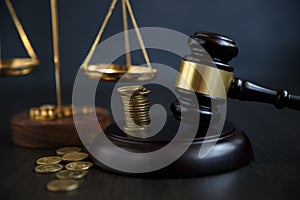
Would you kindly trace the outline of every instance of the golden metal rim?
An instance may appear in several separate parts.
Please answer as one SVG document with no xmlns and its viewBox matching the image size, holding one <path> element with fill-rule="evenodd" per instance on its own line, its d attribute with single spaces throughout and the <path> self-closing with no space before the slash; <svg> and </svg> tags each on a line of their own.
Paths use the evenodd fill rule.
<svg viewBox="0 0 300 200">
<path fill-rule="evenodd" d="M 124 66 L 118 66 L 123 70 L 116 72 L 112 71 L 111 73 L 107 69 L 105 73 L 88 69 L 91 67 L 96 65 L 89 65 L 91 59 L 95 52 L 96 48 L 100 41 L 104 31 L 111 16 L 115 8 L 115 6 L 118 0 L 112 0 L 108 10 L 102 24 L 96 37 L 88 53 L 88 54 L 83 62 L 82 66 L 86 66 L 85 74 L 88 78 L 96 80 L 114 82 L 119 80 L 123 76 L 122 80 L 127 81 L 145 81 L 153 79 L 157 71 L 152 68 L 148 54 L 145 45 L 138 27 L 137 21 L 136 20 L 129 0 L 122 0 L 122 14 L 124 33 L 124 39 L 126 54 L 126 61 L 125 72 L 123 72 Z M 145 70 L 139 66 L 134 67 L 131 63 L 130 46 L 128 31 L 128 25 L 127 10 L 128 12 L 137 37 L 138 42 L 141 48 L 142 53 L 146 63 L 149 69 Z M 137 68 L 138 69 L 142 69 L 142 71 L 138 72 Z M 134 68 L 137 70 L 129 70 Z M 142 77 L 136 77 L 140 75 Z M 131 71 L 129 74 L 128 71 Z"/>
<path fill-rule="evenodd" d="M 0 76 L 17 76 L 26 75 L 32 72 L 40 62 L 39 59 L 33 58 L 12 58 L 14 59 L 9 59 L 1 60 L 0 65 Z"/>
<path fill-rule="evenodd" d="M 5 3 L 12 18 L 14 24 L 16 28 L 22 42 L 30 58 L 14 58 L 5 60 L 1 60 L 0 69 L 0 76 L 17 76 L 26 75 L 32 72 L 35 68 L 35 66 L 39 65 L 39 61 L 35 52 L 28 38 L 20 21 L 12 4 L 10 0 L 5 0 Z"/>
<path fill-rule="evenodd" d="M 146 67 L 135 65 L 126 66 L 122 65 L 112 64 L 94 64 L 92 65 L 87 65 L 81 68 L 84 72 L 85 74 L 88 78 L 97 80 L 115 82 L 119 80 L 122 76 L 122 80 L 127 81 L 143 81 L 152 80 L 155 76 L 157 72 L 157 70 L 153 68 Z"/>
<path fill-rule="evenodd" d="M 216 68 L 197 63 L 182 60 L 180 66 L 179 70 L 179 74 L 176 81 L 176 87 L 195 92 L 208 95 L 217 98 L 226 99 L 233 77 L 233 73 L 229 72 Z M 217 80 L 221 78 L 221 83 Z M 206 76 L 206 79 L 202 78 Z M 209 88 L 206 86 L 209 85 Z"/>
</svg>

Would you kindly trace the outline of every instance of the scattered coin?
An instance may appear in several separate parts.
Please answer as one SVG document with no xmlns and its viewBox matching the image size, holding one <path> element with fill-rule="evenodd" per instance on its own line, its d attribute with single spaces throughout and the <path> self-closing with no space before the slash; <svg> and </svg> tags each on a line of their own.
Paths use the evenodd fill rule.
<svg viewBox="0 0 300 200">
<path fill-rule="evenodd" d="M 63 161 L 78 161 L 83 160 L 88 157 L 88 154 L 87 153 L 79 152 L 74 152 L 72 153 L 68 153 L 63 155 L 62 157 Z"/>
<path fill-rule="evenodd" d="M 47 164 L 45 165 L 38 165 L 35 167 L 35 171 L 39 173 L 44 173 L 55 172 L 59 171 L 63 169 L 63 165 L 59 164 Z"/>
<path fill-rule="evenodd" d="M 76 147 L 64 147 L 56 150 L 57 156 L 48 156 L 42 157 L 36 160 L 35 172 L 42 173 L 56 172 L 56 178 L 59 180 L 53 180 L 47 184 L 47 189 L 50 191 L 69 191 L 77 189 L 79 186 L 79 182 L 73 179 L 79 179 L 84 177 L 88 173 L 87 169 L 88 169 L 94 165 L 90 162 L 79 161 L 88 157 L 87 153 L 80 152 L 82 148 Z M 67 170 L 61 170 L 65 167 L 58 163 L 62 161 L 73 161 L 66 165 Z"/>
<path fill-rule="evenodd" d="M 78 188 L 79 186 L 79 182 L 75 180 L 70 180 L 67 179 L 63 180 L 56 180 L 50 181 L 47 185 L 47 189 L 51 191 L 70 191 Z"/>
<path fill-rule="evenodd" d="M 87 170 L 63 170 L 61 171 L 60 171 L 56 173 L 56 177 L 59 179 L 79 179 L 84 177 L 88 172 Z"/>
<path fill-rule="evenodd" d="M 86 170 L 92 167 L 94 165 L 91 162 L 77 161 L 70 163 L 65 166 L 66 169 L 71 170 Z"/>
<path fill-rule="evenodd" d="M 62 161 L 62 158 L 58 156 L 45 156 L 47 157 L 43 157 L 36 160 L 36 164 L 40 165 L 55 164 L 56 164 Z"/>
<path fill-rule="evenodd" d="M 57 155 L 63 155 L 68 153 L 77 152 L 81 151 L 81 148 L 77 147 L 62 147 L 64 148 L 60 148 L 56 150 Z"/>
</svg>

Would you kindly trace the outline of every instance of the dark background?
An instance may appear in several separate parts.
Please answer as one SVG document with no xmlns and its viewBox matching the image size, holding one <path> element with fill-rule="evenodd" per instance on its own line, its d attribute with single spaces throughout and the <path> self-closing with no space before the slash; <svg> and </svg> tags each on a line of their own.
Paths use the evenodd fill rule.
<svg viewBox="0 0 300 200">
<path fill-rule="evenodd" d="M 296 0 L 249 0 L 245 1 L 235 0 L 213 0 L 209 1 L 199 0 L 180 1 L 168 0 L 132 0 L 132 4 L 139 26 L 144 27 L 150 26 L 170 28 L 189 35 L 200 30 L 216 32 L 229 36 L 235 40 L 240 49 L 240 54 L 232 63 L 235 67 L 235 75 L 274 88 L 288 88 L 292 93 L 300 94 L 299 79 L 300 70 L 299 66 L 300 34 L 300 2 Z M 9 135 L 9 120 L 15 114 L 31 107 L 46 103 L 55 103 L 54 69 L 52 59 L 52 37 L 50 15 L 50 4 L 48 0 L 28 0 L 24 1 L 18 0 L 11 0 L 29 38 L 41 62 L 37 72 L 21 77 L 0 77 L 0 137 Z M 77 71 L 94 39 L 110 3 L 108 0 L 78 0 L 66 1 L 58 1 L 62 84 L 63 90 L 64 103 L 69 104 L 71 100 L 72 87 Z M 3 0 L 0 1 L 0 10 L 1 58 L 25 57 L 26 53 L 21 43 Z M 273 110 L 273 106 L 229 101 L 228 117 L 249 114 L 255 120 L 256 110 Z M 104 35 L 104 39 L 122 31 L 121 7 L 119 2 Z M 274 121 L 289 117 L 300 117 L 293 110 L 276 111 L 274 108 Z M 107 91 L 101 94 L 102 99 L 97 102 L 102 106 L 109 108 L 109 90 L 112 86 L 106 83 Z M 246 107 L 253 107 L 253 113 L 239 113 L 236 107 L 237 104 L 242 104 Z M 156 58 L 150 55 L 150 59 L 163 63 L 168 57 Z M 174 68 L 179 69 L 179 60 L 170 60 L 170 63 L 174 63 Z M 143 64 L 142 58 L 136 58 L 136 63 Z M 246 122 L 239 122 L 245 126 Z M 231 116 L 230 112 L 237 113 Z M 232 120 L 238 120 L 236 116 Z"/>
<path fill-rule="evenodd" d="M 34 161 L 39 157 L 55 154 L 53 150 L 41 150 L 20 148 L 9 143 L 10 119 L 14 114 L 45 103 L 55 103 L 54 69 L 52 59 L 52 41 L 49 0 L 11 0 L 34 48 L 39 56 L 41 63 L 36 72 L 24 77 L 0 77 L 0 152 L 3 152 L 0 161 L 0 180 L 1 196 L 5 199 L 81 199 L 94 199 L 99 196 L 103 199 L 200 199 L 270 199 L 274 200 L 291 199 L 299 200 L 300 170 L 300 129 L 299 122 L 300 112 L 287 109 L 277 111 L 272 105 L 232 100 L 228 101 L 228 118 L 247 134 L 251 141 L 254 151 L 254 160 L 248 165 L 240 169 L 217 175 L 186 179 L 163 179 L 159 180 L 132 178 L 107 173 L 97 168 L 91 169 L 88 176 L 81 182 L 78 190 L 66 193 L 53 193 L 46 190 L 45 186 L 49 181 L 54 179 L 54 175 L 41 175 L 33 172 Z M 300 22 L 300 0 L 294 0 L 187 0 L 131 0 L 140 27 L 149 26 L 171 28 L 189 35 L 200 30 L 217 32 L 229 36 L 235 40 L 240 49 L 240 54 L 232 63 L 235 67 L 235 75 L 274 88 L 288 88 L 291 92 L 300 95 L 299 78 Z M 98 30 L 110 3 L 108 0 L 58 0 L 62 78 L 64 103 L 71 103 L 72 86 L 77 72 Z M 0 0 L 0 24 L 1 58 L 20 57 L 26 56 L 26 52 L 21 44 L 14 26 L 3 1 Z M 119 2 L 104 35 L 104 39 L 122 31 L 121 9 Z M 180 58 L 168 55 L 150 52 L 150 59 L 155 62 L 171 65 L 178 70 Z M 111 83 L 106 83 L 103 92 L 96 96 L 97 104 L 109 108 Z M 140 54 L 136 54 L 133 61 L 138 64 L 144 64 Z M 155 98 L 156 103 L 162 101 L 168 105 L 173 99 L 164 97 L 164 99 Z M 160 97 L 159 91 L 155 90 L 152 97 Z"/>
</svg>

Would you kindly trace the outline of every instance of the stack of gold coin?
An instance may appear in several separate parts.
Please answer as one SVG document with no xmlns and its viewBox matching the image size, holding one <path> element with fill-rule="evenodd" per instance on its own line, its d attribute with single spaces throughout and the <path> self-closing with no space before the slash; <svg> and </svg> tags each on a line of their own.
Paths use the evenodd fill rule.
<svg viewBox="0 0 300 200">
<path fill-rule="evenodd" d="M 77 147 L 64 147 L 56 150 L 56 156 L 50 156 L 42 157 L 36 160 L 36 164 L 35 171 L 38 173 L 47 173 L 56 172 L 56 180 L 50 181 L 47 185 L 47 189 L 54 192 L 59 191 L 69 191 L 79 188 L 79 182 L 74 179 L 79 179 L 84 177 L 88 173 L 87 169 L 88 169 L 94 165 L 90 162 L 82 160 L 88 158 L 88 153 L 81 152 L 81 148 Z M 62 162 L 69 162 L 65 166 L 60 163 Z M 66 169 L 63 170 L 64 166 Z"/>
<path fill-rule="evenodd" d="M 149 102 L 147 96 L 150 92 L 151 91 L 142 86 L 126 86 L 118 88 L 118 91 L 121 95 L 121 97 L 123 104 L 125 119 L 125 125 L 124 129 L 130 131 L 140 130 L 143 129 L 149 125 L 151 121 L 151 119 L 149 115 L 149 111 L 150 107 Z"/>
</svg>

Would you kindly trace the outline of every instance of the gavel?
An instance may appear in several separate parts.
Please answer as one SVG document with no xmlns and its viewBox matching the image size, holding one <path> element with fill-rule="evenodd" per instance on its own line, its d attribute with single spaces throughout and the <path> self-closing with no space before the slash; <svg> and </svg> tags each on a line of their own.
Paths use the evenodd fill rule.
<svg viewBox="0 0 300 200">
<path fill-rule="evenodd" d="M 199 103 L 199 107 L 198 111 L 201 117 L 201 121 L 200 124 L 205 125 L 214 113 L 211 112 L 211 101 L 214 101 L 215 105 L 223 102 L 228 98 L 236 99 L 244 101 L 252 101 L 272 104 L 279 109 L 286 107 L 291 109 L 300 110 L 300 96 L 291 95 L 287 90 L 271 90 L 253 83 L 233 76 L 234 67 L 229 64 L 232 59 L 238 55 L 238 48 L 233 40 L 225 36 L 219 34 L 208 32 L 196 32 L 189 38 L 188 43 L 191 50 L 191 54 L 187 55 L 182 59 L 179 71 L 180 75 L 177 79 L 176 86 L 176 91 L 180 95 L 181 101 L 181 107 L 177 100 L 171 104 L 171 110 L 176 118 L 188 121 L 188 119 L 181 119 L 181 112 L 189 112 L 193 111 L 195 107 L 195 103 L 189 100 L 190 95 L 196 94 Z M 215 79 L 221 76 L 224 84 L 224 88 L 217 87 Z M 213 89 L 209 91 L 207 85 L 209 85 Z M 204 73 L 199 74 L 199 70 Z M 205 75 L 205 79 L 201 77 Z"/>
<path fill-rule="evenodd" d="M 164 126 L 157 134 L 146 138 L 142 138 L 131 136 L 121 130 L 114 122 L 103 131 L 109 139 L 120 147 L 132 152 L 142 152 L 144 153 L 153 152 L 165 147 L 171 143 L 178 134 L 178 128 L 183 124 L 181 131 L 187 136 L 194 134 L 195 128 L 197 128 L 190 144 L 188 139 L 179 140 L 179 143 L 174 143 L 176 148 L 188 145 L 188 149 L 176 160 L 163 168 L 151 172 L 135 173 L 118 171 L 103 165 L 102 163 L 96 164 L 106 170 L 127 175 L 143 177 L 178 177 L 191 177 L 207 175 L 219 173 L 236 169 L 245 165 L 251 162 L 253 158 L 253 149 L 250 141 L 245 133 L 231 122 L 225 119 L 223 106 L 226 105 L 226 99 L 231 98 L 246 101 L 251 101 L 262 102 L 272 104 L 277 108 L 282 108 L 286 107 L 291 109 L 300 110 L 300 97 L 292 95 L 286 90 L 273 91 L 245 80 L 234 77 L 234 68 L 228 62 L 238 55 L 238 48 L 233 40 L 222 35 L 208 32 L 197 32 L 188 39 L 188 44 L 191 50 L 191 54 L 184 56 L 181 62 L 178 75 L 175 86 L 178 99 L 171 104 L 171 110 L 174 117 L 168 117 Z M 169 150 L 164 158 L 168 158 L 174 154 L 175 150 Z M 107 156 L 110 160 L 113 151 L 105 149 L 103 152 L 108 152 Z M 143 130 L 143 135 L 152 129 L 151 128 Z M 195 121 L 195 116 L 199 116 L 199 122 Z M 200 155 L 201 150 L 207 152 Z M 95 143 L 99 145 L 100 140 Z M 222 126 L 222 130 L 218 129 Z M 105 144 L 101 147 L 105 148 Z"/>
</svg>

